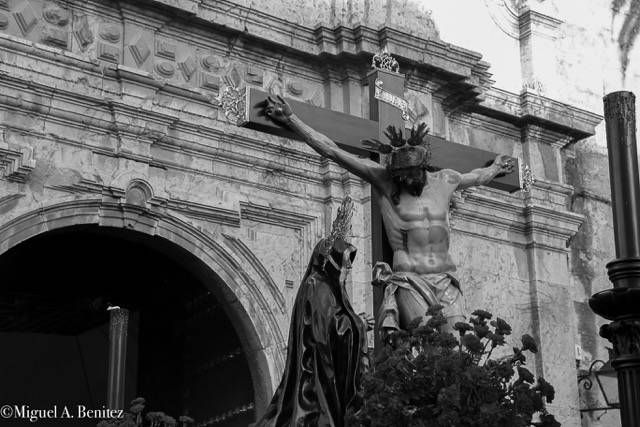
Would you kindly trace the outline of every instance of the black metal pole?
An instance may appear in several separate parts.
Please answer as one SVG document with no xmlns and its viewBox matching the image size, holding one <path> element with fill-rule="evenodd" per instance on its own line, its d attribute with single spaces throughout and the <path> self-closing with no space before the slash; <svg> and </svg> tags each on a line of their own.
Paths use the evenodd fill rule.
<svg viewBox="0 0 640 427">
<path fill-rule="evenodd" d="M 613 354 L 612 365 L 618 373 L 618 381 L 622 427 L 640 427 L 640 185 L 636 145 L 635 96 L 630 92 L 621 91 L 612 93 L 604 97 L 604 109 L 609 159 L 609 167 L 616 250 L 616 259 L 606 265 L 609 277 L 614 287 L 591 296 L 589 303 L 593 312 L 613 322 L 602 326 L 599 334 L 613 343 Z"/>
</svg>

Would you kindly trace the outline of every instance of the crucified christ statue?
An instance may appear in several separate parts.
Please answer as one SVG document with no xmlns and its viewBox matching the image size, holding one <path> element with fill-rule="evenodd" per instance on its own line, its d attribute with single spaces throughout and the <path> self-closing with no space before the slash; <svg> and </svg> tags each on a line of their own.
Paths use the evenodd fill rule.
<svg viewBox="0 0 640 427">
<path fill-rule="evenodd" d="M 437 170 L 429 166 L 430 150 L 425 137 L 429 131 L 424 123 L 414 128 L 404 138 L 402 130 L 389 126 L 386 133 L 390 144 L 374 140 L 362 141 L 366 146 L 387 155 L 387 165 L 382 165 L 368 159 L 360 158 L 342 149 L 330 139 L 302 122 L 282 98 L 268 97 L 263 113 L 271 120 L 296 132 L 313 149 L 369 183 L 377 189 L 383 222 L 393 253 L 393 266 L 380 262 L 376 263 L 373 273 L 373 283 L 384 287 L 384 299 L 376 320 L 381 331 L 404 329 L 417 317 L 423 317 L 430 306 L 438 304 L 443 306 L 443 313 L 447 318 L 449 330 L 456 322 L 464 320 L 464 308 L 459 284 L 454 275 L 456 266 L 450 255 L 449 205 L 454 191 L 486 184 L 499 175 L 512 172 L 514 167 L 510 156 L 498 155 L 490 166 L 463 173 L 450 169 Z"/>
</svg>

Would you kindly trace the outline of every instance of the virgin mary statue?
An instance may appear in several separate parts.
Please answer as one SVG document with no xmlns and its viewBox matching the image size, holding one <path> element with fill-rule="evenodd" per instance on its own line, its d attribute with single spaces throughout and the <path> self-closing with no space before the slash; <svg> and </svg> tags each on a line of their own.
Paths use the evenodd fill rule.
<svg viewBox="0 0 640 427">
<path fill-rule="evenodd" d="M 354 311 L 347 297 L 345 282 L 356 253 L 355 247 L 346 241 L 351 229 L 352 201 L 347 197 L 338 211 L 330 236 L 321 240 L 316 246 L 298 291 L 293 310 L 288 341 L 287 362 L 281 382 L 261 420 L 257 422 L 256 427 L 342 427 L 345 423 L 345 415 L 348 408 L 357 409 L 361 374 L 368 364 L 365 323 Z"/>
</svg>

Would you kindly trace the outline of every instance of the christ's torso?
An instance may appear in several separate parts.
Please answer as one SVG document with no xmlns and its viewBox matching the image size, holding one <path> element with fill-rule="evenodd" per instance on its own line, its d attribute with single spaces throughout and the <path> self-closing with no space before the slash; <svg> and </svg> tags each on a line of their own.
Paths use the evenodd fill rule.
<svg viewBox="0 0 640 427">
<path fill-rule="evenodd" d="M 457 186 L 457 177 L 445 171 L 433 173 L 428 173 L 427 182 L 421 196 L 413 196 L 404 191 L 400 194 L 399 204 L 394 204 L 391 199 L 391 189 L 386 189 L 383 193 L 380 202 L 382 217 L 390 244 L 394 252 L 393 267 L 394 272 L 414 272 L 420 274 L 450 272 L 456 269 L 449 253 L 449 205 L 451 197 Z"/>
</svg>

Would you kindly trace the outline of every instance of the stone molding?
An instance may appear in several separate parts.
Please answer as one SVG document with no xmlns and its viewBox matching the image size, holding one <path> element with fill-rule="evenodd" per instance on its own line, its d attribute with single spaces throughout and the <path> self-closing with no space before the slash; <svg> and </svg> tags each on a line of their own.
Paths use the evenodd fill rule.
<svg viewBox="0 0 640 427">
<path fill-rule="evenodd" d="M 254 203 L 241 201 L 240 205 L 241 219 L 292 229 L 299 233 L 302 241 L 300 263 L 300 268 L 304 270 L 306 260 L 309 258 L 312 247 L 316 239 L 320 238 L 322 231 L 320 218 L 318 217 L 292 211 Z"/>
<path fill-rule="evenodd" d="M 245 350 L 252 365 L 252 372 L 262 405 L 266 405 L 284 367 L 284 353 L 280 350 L 286 341 L 280 328 L 281 320 L 277 319 L 272 309 L 278 298 L 271 292 L 265 292 L 256 284 L 263 276 L 243 269 L 253 261 L 246 258 L 246 251 L 237 252 L 234 247 L 230 247 L 228 239 L 204 231 L 174 216 L 133 205 L 114 202 L 107 197 L 68 201 L 42 206 L 0 225 L 0 253 L 3 253 L 22 242 L 41 233 L 61 228 L 83 224 L 122 228 L 164 238 L 188 251 L 198 258 L 214 272 L 227 287 L 222 292 L 236 310 L 245 310 L 244 314 L 238 312 L 244 323 L 239 327 L 250 328 L 244 335 L 247 339 Z M 269 294 L 276 300 L 269 301 Z"/>
<path fill-rule="evenodd" d="M 261 156 L 256 155 L 249 157 L 245 154 L 235 154 L 222 149 L 218 145 L 209 151 L 202 144 L 193 147 L 193 152 L 213 157 L 216 161 L 230 161 L 234 164 L 246 167 L 249 163 L 252 168 L 259 167 L 269 168 L 273 166 L 272 160 L 262 157 L 271 157 L 281 155 L 284 148 L 287 152 L 287 157 L 306 163 L 308 169 L 309 161 L 318 161 L 318 174 L 303 173 L 301 168 L 295 168 L 279 165 L 279 171 L 285 174 L 288 179 L 302 180 L 324 185 L 332 183 L 344 185 L 348 183 L 363 185 L 360 180 L 333 168 L 322 168 L 323 161 L 319 156 L 308 153 L 301 145 L 296 148 L 290 145 L 283 147 L 265 143 L 254 136 L 251 131 L 233 127 L 234 134 L 212 129 L 209 135 L 210 139 L 219 139 L 223 134 L 226 142 L 253 150 L 258 150 Z M 241 212 L 213 207 L 182 200 L 169 200 L 164 202 L 166 207 L 187 216 L 235 227 L 239 226 L 241 218 L 250 218 L 278 225 L 288 223 L 294 228 L 299 228 L 311 218 L 293 218 L 290 213 L 285 211 L 278 213 L 269 208 L 259 208 L 241 203 Z M 172 137 L 168 137 L 162 132 L 155 134 L 140 127 L 129 125 L 120 134 L 139 137 L 143 135 L 158 146 L 173 146 L 178 152 L 189 148 L 190 141 L 174 135 L 181 135 L 174 131 Z M 69 186 L 58 186 L 53 189 L 74 193 L 93 192 L 102 192 L 102 187 L 91 181 L 83 180 Z M 474 210 L 461 209 L 454 215 L 472 222 L 485 223 L 498 221 L 495 214 L 480 215 Z M 62 104 L 48 111 L 49 120 L 57 115 L 64 118 L 63 123 L 77 124 L 78 117 L 72 113 L 58 114 Z M 120 111 L 120 103 L 111 102 L 111 107 L 121 113 L 121 120 L 128 116 L 132 118 L 135 111 L 140 119 L 140 111 L 124 104 Z M 42 104 L 30 104 L 27 97 L 20 100 L 19 108 L 38 112 L 42 111 Z M 176 122 L 174 117 L 149 111 L 149 119 L 166 123 Z M 510 220 L 497 225 L 524 232 L 525 228 L 520 219 L 514 222 Z M 95 123 L 95 129 L 107 130 L 114 127 L 112 122 L 105 119 Z M 539 191 L 541 200 L 553 188 L 538 182 L 535 186 Z M 153 161 L 158 167 L 171 167 L 171 165 Z M 202 136 L 206 129 L 198 128 L 198 135 Z M 324 198 L 316 197 L 314 201 L 325 202 Z M 70 92 L 64 98 L 75 99 Z M 119 157 L 127 157 L 126 153 L 118 153 Z M 264 187 L 268 191 L 277 191 L 273 188 Z M 95 119 L 96 114 L 86 114 Z M 182 124 L 177 129 L 190 125 Z M 204 173 L 199 170 L 192 170 L 196 173 Z M 260 186 L 259 182 L 251 184 L 255 186 Z M 489 202 L 495 204 L 498 198 Z M 472 195 L 468 202 L 475 200 Z M 37 136 L 47 138 L 46 134 Z M 148 163 L 150 159 L 141 159 Z M 66 95 L 62 90 L 59 95 Z M 132 120 L 122 120 L 128 123 Z M 546 132 L 543 128 L 540 132 Z"/>
<path fill-rule="evenodd" d="M 240 209 L 230 209 L 221 205 L 212 205 L 199 203 L 183 199 L 168 199 L 154 196 L 149 198 L 147 205 L 151 207 L 155 210 L 164 210 L 178 213 L 188 218 L 200 220 L 215 224 L 236 228 L 240 227 Z M 78 182 L 68 185 L 45 185 L 46 188 L 66 193 L 90 195 L 108 195 L 123 202 L 126 195 L 124 188 L 108 187 L 88 179 L 82 178 Z"/>
<path fill-rule="evenodd" d="M 235 209 L 230 209 L 223 207 L 202 204 L 191 201 L 171 199 L 166 201 L 165 205 L 167 209 L 177 212 L 187 217 L 195 219 L 202 220 L 212 223 L 234 227 L 240 227 L 240 212 Z"/>
<path fill-rule="evenodd" d="M 547 204 L 535 203 L 524 205 L 518 193 L 507 198 L 493 191 L 484 188 L 463 191 L 460 198 L 456 199 L 456 206 L 452 213 L 453 224 L 451 229 L 464 233 L 475 234 L 468 229 L 473 224 L 488 226 L 501 232 L 492 237 L 484 234 L 483 238 L 492 240 L 505 244 L 520 246 L 526 248 L 533 245 L 546 248 L 558 252 L 569 252 L 567 244 L 576 233 L 584 220 L 584 216 L 566 210 L 564 203 L 560 203 L 551 206 Z M 571 191 L 571 187 L 537 180 L 532 186 L 546 194 L 555 194 L 559 200 L 564 202 Z"/>
<path fill-rule="evenodd" d="M 126 137 L 147 142 L 158 147 L 166 148 L 180 153 L 189 152 L 217 162 L 225 162 L 246 167 L 250 165 L 253 169 L 272 170 L 276 159 L 284 155 L 289 159 L 288 164 L 277 164 L 278 172 L 287 178 L 312 184 L 321 185 L 326 177 L 319 171 L 322 158 L 301 144 L 279 143 L 272 141 L 266 141 L 253 131 L 234 127 L 228 129 L 199 126 L 176 117 L 155 111 L 137 109 L 122 102 L 111 101 L 108 106 L 98 98 L 93 98 L 88 95 L 81 98 L 76 94 L 59 89 L 56 93 L 58 97 L 56 107 L 48 108 L 49 104 L 36 95 L 45 92 L 49 88 L 33 83 L 30 88 L 15 81 L 15 95 L 6 89 L 0 97 L 0 105 L 11 107 L 19 111 L 26 111 L 49 122 L 58 122 L 62 125 L 78 126 L 80 123 L 91 130 L 106 133 L 117 130 L 120 138 Z M 100 154 L 129 158 L 163 167 L 172 166 L 151 158 L 123 152 L 116 153 L 109 149 L 88 145 L 82 141 L 74 141 L 58 137 L 56 141 L 84 147 Z M 32 128 L 23 128 L 7 124 L 6 127 L 40 138 L 51 139 L 50 135 L 44 134 Z M 241 153 L 221 148 L 221 143 L 241 149 L 251 150 L 252 154 Z M 112 112 L 117 114 L 119 119 L 115 124 L 111 119 Z M 87 189 L 75 185 L 74 191 L 83 191 Z M 13 79 L 7 78 L 2 84 L 9 84 Z M 212 144 L 201 144 L 203 138 Z M 160 130 L 149 130 L 149 126 L 154 127 Z M 207 171 L 193 170 L 199 174 Z M 172 131 L 168 132 L 171 124 Z M 170 133 L 175 136 L 166 136 Z"/>
<path fill-rule="evenodd" d="M 33 149 L 29 147 L 22 147 L 15 149 L 10 148 L 8 144 L 0 142 L 0 169 L 2 172 L 2 178 L 6 179 L 13 182 L 24 183 L 27 181 L 31 172 L 35 167 L 36 161 L 33 157 Z"/>
<path fill-rule="evenodd" d="M 550 39 L 554 39 L 558 37 L 558 30 L 564 21 L 531 9 L 528 7 L 524 7 L 519 13 L 518 19 L 519 33 L 519 40 L 532 36 L 539 36 Z"/>
<path fill-rule="evenodd" d="M 240 256 L 249 261 L 245 266 L 256 270 L 257 275 L 262 278 L 262 282 L 267 285 L 267 287 L 277 302 L 281 314 L 286 315 L 286 302 L 283 294 L 276 284 L 267 270 L 260 261 L 244 242 L 237 237 L 222 233 L 223 237 L 228 241 L 228 245 Z"/>
<path fill-rule="evenodd" d="M 486 99 L 471 109 L 476 115 L 522 127 L 534 126 L 576 139 L 590 135 L 602 117 L 526 91 L 518 95 L 495 89 L 486 90 L 490 83 L 487 64 L 481 61 L 481 55 L 437 40 L 425 40 L 387 28 L 376 30 L 364 27 L 349 28 L 343 27 L 309 29 L 287 23 L 296 27 L 280 29 L 270 25 L 269 31 L 286 31 L 289 39 L 294 34 L 293 48 L 286 51 L 288 55 L 301 60 L 322 55 L 330 65 L 346 59 L 364 68 L 369 65 L 365 57 L 385 45 L 396 53 L 401 63 L 431 69 L 433 78 L 442 82 L 435 90 L 446 101 L 449 91 L 446 87 L 462 78 L 466 89 L 462 92 L 475 96 L 483 93 Z M 176 111 L 165 108 L 145 109 L 118 98 L 124 94 L 90 88 L 81 92 L 25 80 L 11 68 L 2 83 L 21 90 L 56 98 L 56 105 L 37 101 L 37 97 L 0 96 L 0 103 L 21 111 L 28 110 L 42 114 L 45 110 L 47 120 L 57 120 L 61 123 L 82 123 L 100 131 L 116 129 L 118 138 L 129 138 L 179 152 L 185 150 L 199 154 L 208 159 L 268 170 L 272 167 L 269 162 L 219 148 L 221 143 L 248 144 L 262 155 L 276 155 L 285 144 L 266 144 L 250 131 L 222 125 L 215 117 L 203 126 L 201 117 L 196 115 L 176 117 Z M 25 40 L 15 36 L 0 34 L 0 46 L 36 60 L 44 60 L 49 63 L 125 85 L 132 85 L 157 93 L 163 93 L 205 106 L 212 112 L 216 110 L 207 91 L 157 78 L 152 72 L 122 64 L 114 65 L 104 64 L 77 53 Z M 194 28 L 195 32 L 219 31 L 219 24 L 207 24 L 211 17 L 221 16 L 223 3 L 203 2 L 193 12 L 203 27 Z M 228 225 L 237 224 L 236 213 L 207 211 L 201 206 L 174 205 L 175 209 L 202 219 L 213 218 Z M 279 165 L 278 172 L 288 179 L 317 183 L 318 176 L 304 168 Z M 142 154 L 112 151 L 92 146 L 94 151 L 105 155 L 123 157 L 161 167 L 169 166 Z M 282 21 L 242 7 L 227 12 L 229 22 L 233 21 L 233 14 L 244 12 L 246 23 Z M 288 145 L 287 150 L 297 160 L 319 162 L 318 155 L 311 154 L 303 147 Z M 103 11 L 98 3 L 89 2 L 73 8 L 94 13 Z M 155 29 L 167 24 L 160 13 L 154 12 L 148 24 Z M 136 21 L 142 16 L 135 7 L 126 6 L 125 19 Z M 266 42 L 267 32 L 246 36 L 256 38 L 277 50 L 280 42 Z M 162 45 L 159 50 L 163 59 L 168 59 L 173 49 Z M 97 34 L 105 42 L 116 41 L 115 30 L 104 36 Z M 210 147 L 194 142 L 204 137 L 216 142 Z M 92 113 L 78 117 L 77 109 L 88 108 Z M 338 181 L 346 177 L 333 174 L 326 177 Z M 214 175 L 209 171 L 188 169 L 193 172 Z M 215 66 L 214 58 L 206 61 L 207 67 Z M 233 64 L 227 72 L 239 74 Z M 76 106 L 65 111 L 64 104 Z M 273 188 L 261 186 L 268 191 L 280 191 Z M 166 38 L 170 32 L 157 35 Z M 147 48 L 158 50 L 158 44 Z M 422 78 L 418 72 L 412 79 Z M 312 44 L 323 48 L 312 49 Z M 169 128 L 173 136 L 167 136 Z M 72 191 L 84 191 L 81 187 Z M 240 30 L 232 26 L 231 31 Z"/>
<path fill-rule="evenodd" d="M 521 128 L 521 133 L 523 142 L 533 141 L 542 143 L 559 149 L 563 149 L 575 141 L 575 139 L 563 133 L 554 131 L 534 123 L 530 124 L 527 124 Z"/>
<path fill-rule="evenodd" d="M 480 113 L 506 121 L 520 127 L 530 124 L 571 137 L 571 143 L 595 134 L 595 127 L 604 119 L 601 115 L 542 96 L 529 89 L 525 89 L 520 95 L 493 88 L 485 93 L 485 98 L 476 110 Z"/>
<path fill-rule="evenodd" d="M 473 111 L 494 116 L 520 125 L 529 122 L 535 122 L 568 134 L 578 139 L 592 135 L 594 126 L 602 120 L 600 116 L 541 96 L 527 89 L 518 95 L 490 88 L 491 83 L 488 79 L 488 64 L 482 62 L 479 54 L 435 40 L 424 40 L 387 28 L 376 30 L 359 27 L 352 29 L 340 27 L 332 30 L 323 28 L 307 31 L 321 36 L 308 37 L 314 40 L 318 37 L 322 40 L 334 39 L 333 43 L 342 49 L 334 54 L 336 63 L 340 63 L 340 55 L 355 55 L 359 58 L 374 54 L 382 46 L 386 46 L 403 62 L 414 67 L 428 67 L 430 78 L 446 81 L 438 91 L 442 93 L 444 104 L 464 105 Z M 101 65 L 80 55 L 65 50 L 23 40 L 0 32 L 0 46 L 44 57 L 49 56 L 56 62 L 70 63 L 114 79 L 124 79 L 150 85 L 168 93 L 204 102 L 210 102 L 212 96 L 205 87 L 192 87 L 192 81 L 186 84 L 160 78 L 150 72 L 125 65 Z M 300 48 L 290 52 L 308 57 L 311 51 L 315 57 L 331 53 Z M 360 59 L 362 69 L 368 68 L 368 62 Z M 355 51 L 349 51 L 349 40 L 353 41 Z M 271 43 L 276 50 L 276 45 L 262 38 L 261 43 Z M 253 19 L 249 9 L 247 19 Z M 261 15 L 260 20 L 269 18 Z M 434 73 L 433 69 L 440 70 Z"/>
</svg>

